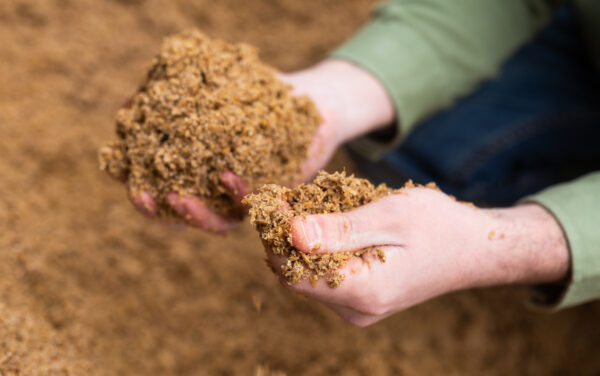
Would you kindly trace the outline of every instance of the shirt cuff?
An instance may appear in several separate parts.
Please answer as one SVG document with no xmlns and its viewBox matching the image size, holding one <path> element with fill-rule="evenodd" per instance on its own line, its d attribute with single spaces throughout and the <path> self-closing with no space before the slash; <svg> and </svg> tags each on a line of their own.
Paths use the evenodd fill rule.
<svg viewBox="0 0 600 376">
<path fill-rule="evenodd" d="M 600 298 L 600 171 L 585 176 L 574 181 L 551 187 L 531 197 L 527 198 L 523 201 L 538 203 L 553 213 L 563 228 L 570 249 L 571 259 L 571 273 L 570 280 L 565 285 L 549 284 L 535 287 L 531 303 L 536 308 L 553 311 L 583 303 Z"/>
</svg>

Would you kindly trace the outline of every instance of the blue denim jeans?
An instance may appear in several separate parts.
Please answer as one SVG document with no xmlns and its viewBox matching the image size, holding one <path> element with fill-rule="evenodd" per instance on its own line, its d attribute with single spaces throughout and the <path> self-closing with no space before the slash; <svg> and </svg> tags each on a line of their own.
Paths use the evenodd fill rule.
<svg viewBox="0 0 600 376">
<path fill-rule="evenodd" d="M 600 169 L 600 84 L 598 73 L 589 56 L 573 10 L 566 6 L 558 9 L 551 23 L 531 42 L 525 46 L 506 62 L 498 76 L 482 84 L 475 92 L 459 100 L 449 109 L 435 115 L 416 126 L 399 147 L 387 153 L 379 163 L 371 162 L 351 152 L 362 171 L 374 183 L 385 182 L 392 186 L 401 186 L 408 177 L 419 183 L 434 181 L 446 192 L 460 199 L 488 205 L 508 205 L 523 197 L 560 182 L 572 179 L 587 172 Z"/>
</svg>

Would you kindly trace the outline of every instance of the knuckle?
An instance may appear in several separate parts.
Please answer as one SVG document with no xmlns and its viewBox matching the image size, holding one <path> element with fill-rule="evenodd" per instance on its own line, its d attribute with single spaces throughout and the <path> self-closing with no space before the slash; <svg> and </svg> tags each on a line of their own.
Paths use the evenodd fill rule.
<svg viewBox="0 0 600 376">
<path fill-rule="evenodd" d="M 348 239 L 354 232 L 354 223 L 349 215 L 340 215 L 339 219 L 337 222 L 337 235 L 338 233 L 340 243 Z"/>
</svg>

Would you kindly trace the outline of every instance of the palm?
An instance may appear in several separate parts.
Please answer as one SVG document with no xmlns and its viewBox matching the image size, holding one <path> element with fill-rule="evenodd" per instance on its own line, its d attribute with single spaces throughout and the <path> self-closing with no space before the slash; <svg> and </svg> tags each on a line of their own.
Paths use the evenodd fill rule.
<svg viewBox="0 0 600 376">
<path fill-rule="evenodd" d="M 301 179 L 296 184 L 309 180 L 328 162 L 338 145 L 333 130 L 335 129 L 333 111 L 328 107 L 319 102 L 319 98 L 322 98 L 321 89 L 310 82 L 302 79 L 298 80 L 296 75 L 281 75 L 280 78 L 294 87 L 293 93 L 297 95 L 307 95 L 315 100 L 316 105 L 321 114 L 323 121 L 316 134 L 309 148 L 308 157 L 305 164 L 301 169 Z M 200 198 L 179 196 L 176 192 L 172 192 L 167 195 L 166 201 L 188 225 L 213 233 L 223 233 L 233 228 L 240 220 L 242 216 L 234 217 L 226 217 L 213 212 L 208 208 Z M 241 201 L 245 195 L 249 193 L 250 189 L 241 178 L 229 171 L 221 173 L 221 182 L 227 189 L 231 198 L 242 208 Z M 153 197 L 145 191 L 131 200 L 141 213 L 149 217 L 154 217 L 156 212 L 156 203 Z"/>
</svg>

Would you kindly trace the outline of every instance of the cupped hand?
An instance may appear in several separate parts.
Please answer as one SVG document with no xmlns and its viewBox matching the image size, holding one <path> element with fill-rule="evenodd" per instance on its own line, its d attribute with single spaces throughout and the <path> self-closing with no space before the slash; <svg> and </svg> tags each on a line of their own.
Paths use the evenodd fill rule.
<svg viewBox="0 0 600 376">
<path fill-rule="evenodd" d="M 309 148 L 307 160 L 301 168 L 300 177 L 293 185 L 299 184 L 312 178 L 329 160 L 341 142 L 336 135 L 336 125 L 332 106 L 328 105 L 325 98 L 318 97 L 322 102 L 315 102 L 323 120 L 316 132 Z M 174 192 L 170 192 L 166 198 L 167 202 L 185 223 L 208 232 L 217 233 L 224 233 L 235 227 L 243 216 L 226 217 L 210 210 L 200 198 L 181 196 Z M 220 181 L 226 188 L 231 198 L 240 208 L 240 214 L 245 213 L 241 201 L 252 189 L 238 176 L 229 170 L 220 175 Z M 315 82 L 305 79 L 300 79 L 294 74 L 285 75 L 281 74 L 279 79 L 293 86 L 295 95 L 310 95 L 317 89 L 311 85 Z M 156 203 L 153 197 L 147 192 L 142 193 L 132 198 L 132 202 L 141 213 L 150 218 L 156 216 Z"/>
<path fill-rule="evenodd" d="M 278 74 L 278 78 L 292 86 L 292 95 L 300 96 L 305 95 L 312 99 L 321 115 L 323 122 L 317 131 L 309 149 L 307 161 L 302 168 L 302 178 L 304 182 L 313 178 L 329 161 L 338 147 L 351 139 L 391 124 L 395 118 L 394 106 L 383 85 L 373 76 L 363 69 L 347 61 L 331 59 L 322 62 L 310 68 L 289 74 Z"/>
<path fill-rule="evenodd" d="M 176 192 L 171 192 L 166 195 L 166 200 L 173 210 L 178 214 L 180 219 L 170 221 L 169 224 L 175 223 L 176 224 L 185 223 L 193 227 L 198 228 L 211 233 L 224 233 L 230 230 L 236 226 L 240 220 L 240 216 L 233 216 L 229 217 L 218 214 L 210 210 L 200 198 L 192 196 L 184 196 L 180 195 Z M 231 198 L 241 206 L 241 199 L 251 191 L 240 177 L 229 171 L 226 171 L 220 175 L 221 182 L 226 188 Z M 149 218 L 156 217 L 156 203 L 154 199 L 148 192 L 145 191 L 140 194 L 131 198 L 132 203 L 142 214 Z"/>
<path fill-rule="evenodd" d="M 338 147 L 350 139 L 391 123 L 394 117 L 393 105 L 382 85 L 372 76 L 362 69 L 348 62 L 339 60 L 327 60 L 315 66 L 298 72 L 277 75 L 281 80 L 292 87 L 292 94 L 298 96 L 305 95 L 313 100 L 322 118 L 322 122 L 317 130 L 309 149 L 307 159 L 301 169 L 300 179 L 292 184 L 295 185 L 311 179 L 316 173 L 326 165 Z M 234 227 L 240 221 L 240 216 L 229 218 L 210 211 L 200 198 L 180 196 L 173 192 L 167 196 L 167 203 L 190 225 L 210 232 L 223 233 Z M 241 178 L 230 171 L 221 174 L 221 182 L 228 190 L 232 199 L 242 208 L 241 200 L 251 189 Z M 131 200 L 141 213 L 149 217 L 156 216 L 156 203 L 148 192 L 143 192 Z"/>
<path fill-rule="evenodd" d="M 349 212 L 298 217 L 292 223 L 291 231 L 293 244 L 299 250 L 307 253 L 352 251 L 368 248 L 384 250 L 386 261 L 353 259 L 342 271 L 346 277 L 338 288 L 330 288 L 322 278 L 314 287 L 307 279 L 291 286 L 280 276 L 281 283 L 287 288 L 322 303 L 353 324 L 360 326 L 370 325 L 390 315 L 437 296 L 461 289 L 511 283 L 539 283 L 559 280 L 567 275 L 569 255 L 562 231 L 552 216 L 538 205 L 525 205 L 507 209 L 481 209 L 458 202 L 438 191 L 426 188 L 411 188 L 400 194 L 390 195 Z M 284 260 L 271 255 L 271 261 L 278 271 Z"/>
</svg>

